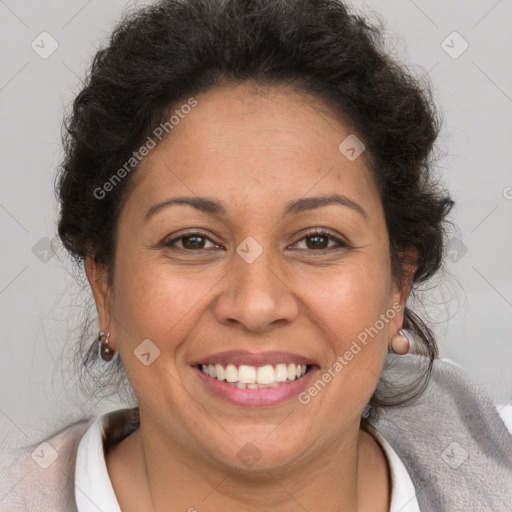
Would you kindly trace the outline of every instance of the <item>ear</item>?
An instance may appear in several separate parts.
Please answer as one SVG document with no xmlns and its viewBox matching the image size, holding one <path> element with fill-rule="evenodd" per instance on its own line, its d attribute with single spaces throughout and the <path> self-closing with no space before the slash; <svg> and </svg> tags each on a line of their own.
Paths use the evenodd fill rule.
<svg viewBox="0 0 512 512">
<path fill-rule="evenodd" d="M 85 260 L 85 272 L 93 294 L 95 301 L 99 320 L 100 330 L 106 332 L 110 332 L 109 345 L 115 349 L 116 338 L 115 328 L 116 326 L 113 317 L 111 294 L 111 290 L 108 281 L 108 268 L 104 265 L 96 262 L 92 256 L 88 255 Z"/>
<path fill-rule="evenodd" d="M 418 266 L 418 253 L 416 247 L 410 246 L 399 254 L 402 267 L 404 274 L 404 279 L 401 290 L 404 302 L 404 307 L 411 290 L 414 280 L 414 276 Z"/>
<path fill-rule="evenodd" d="M 395 332 L 402 328 L 403 323 L 405 306 L 413 285 L 414 277 L 418 264 L 418 253 L 416 247 L 410 246 L 399 253 L 400 262 L 402 267 L 404 276 L 401 285 L 398 283 L 393 283 L 392 304 L 396 308 L 396 304 L 400 304 L 399 313 L 394 317 L 393 322 Z"/>
</svg>

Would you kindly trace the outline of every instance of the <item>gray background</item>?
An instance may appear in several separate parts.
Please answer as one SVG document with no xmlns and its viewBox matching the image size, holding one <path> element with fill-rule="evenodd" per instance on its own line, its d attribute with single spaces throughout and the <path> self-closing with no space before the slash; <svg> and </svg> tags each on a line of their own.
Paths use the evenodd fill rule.
<svg viewBox="0 0 512 512">
<path fill-rule="evenodd" d="M 109 34 L 121 12 L 142 2 L 104 1 L 30 1 L 0 0 L 0 31 L 2 63 L 0 68 L 1 150 L 0 228 L 1 234 L 0 303 L 2 333 L 0 367 L 0 432 L 26 443 L 39 434 L 85 414 L 102 412 L 122 405 L 116 401 L 95 403 L 76 392 L 70 356 L 89 290 L 79 290 L 66 254 L 50 252 L 49 241 L 55 237 L 56 205 L 52 189 L 54 173 L 61 158 L 60 130 L 64 108 L 79 90 L 80 80 L 94 53 Z M 445 120 L 438 146 L 446 153 L 439 163 L 443 179 L 458 204 L 451 217 L 458 227 L 449 244 L 446 277 L 436 282 L 424 301 L 440 340 L 441 356 L 461 365 L 486 387 L 500 409 L 512 400 L 512 347 L 509 323 L 512 311 L 512 237 L 512 177 L 510 170 L 512 135 L 512 102 L 511 37 L 512 1 L 506 0 L 452 1 L 388 0 L 384 1 L 350 2 L 373 18 L 372 10 L 384 19 L 390 49 L 415 72 L 428 72 L 437 104 L 441 106 Z M 40 56 L 51 49 L 52 39 L 39 35 L 46 30 L 59 46 L 47 59 Z M 465 39 L 469 46 L 460 56 Z"/>
</svg>

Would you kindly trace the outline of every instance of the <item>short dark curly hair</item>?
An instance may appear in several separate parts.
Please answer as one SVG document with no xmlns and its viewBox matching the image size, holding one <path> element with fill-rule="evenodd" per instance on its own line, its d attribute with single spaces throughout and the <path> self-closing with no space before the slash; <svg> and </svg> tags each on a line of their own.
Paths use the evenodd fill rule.
<svg viewBox="0 0 512 512">
<path fill-rule="evenodd" d="M 108 267 L 113 275 L 117 219 L 130 190 L 136 168 L 100 200 L 94 192 L 111 178 L 143 143 L 156 127 L 167 119 L 170 111 L 182 102 L 222 81 L 240 83 L 249 80 L 266 85 L 287 85 L 321 100 L 335 112 L 342 114 L 366 146 L 365 157 L 380 194 L 389 236 L 393 279 L 403 284 L 405 249 L 412 247 L 417 250 L 417 268 L 413 277 L 413 294 L 440 269 L 443 259 L 446 218 L 454 203 L 433 177 L 433 149 L 442 122 L 435 107 L 430 87 L 399 64 L 385 51 L 382 25 L 371 24 L 363 15 L 352 13 L 340 0 L 163 0 L 126 14 L 114 31 L 108 44 L 97 52 L 83 88 L 74 101 L 72 111 L 66 118 L 63 139 L 65 154 L 55 185 L 61 207 L 57 233 L 65 247 L 81 266 L 87 254 Z M 424 321 L 410 309 L 405 309 L 404 328 L 417 338 L 417 350 L 428 356 L 429 365 L 415 387 L 416 397 L 426 385 L 438 351 L 434 335 Z M 375 407 L 400 403 L 399 397 L 378 387 L 369 404 Z M 122 366 L 119 362 L 112 371 L 122 379 Z"/>
</svg>

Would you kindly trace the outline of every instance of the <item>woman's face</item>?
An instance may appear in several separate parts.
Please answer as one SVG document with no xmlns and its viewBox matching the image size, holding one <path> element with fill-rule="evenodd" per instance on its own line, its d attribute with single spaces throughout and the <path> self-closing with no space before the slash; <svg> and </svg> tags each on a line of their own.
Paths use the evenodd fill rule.
<svg viewBox="0 0 512 512">
<path fill-rule="evenodd" d="M 111 331 L 110 343 L 119 353 L 139 402 L 141 422 L 154 439 L 210 461 L 242 469 L 257 461 L 257 468 L 275 468 L 311 458 L 358 431 L 361 412 L 374 391 L 383 366 L 390 337 L 401 327 L 403 299 L 391 278 L 389 244 L 381 202 L 369 172 L 352 139 L 339 146 L 352 132 L 314 98 L 280 86 L 258 90 L 247 84 L 219 86 L 195 97 L 197 104 L 175 124 L 169 136 L 147 155 L 138 168 L 134 186 L 119 217 L 113 286 L 108 289 L 104 275 L 88 271 L 99 306 L 101 329 Z M 243 389 L 203 374 L 198 363 L 256 367 L 272 365 L 260 371 L 260 377 L 284 376 L 283 365 L 307 360 L 313 367 L 302 379 L 261 389 Z M 256 371 L 246 367 L 239 378 L 250 380 Z M 337 196 L 338 201 L 321 199 Z M 219 353 L 241 351 L 238 355 Z"/>
</svg>

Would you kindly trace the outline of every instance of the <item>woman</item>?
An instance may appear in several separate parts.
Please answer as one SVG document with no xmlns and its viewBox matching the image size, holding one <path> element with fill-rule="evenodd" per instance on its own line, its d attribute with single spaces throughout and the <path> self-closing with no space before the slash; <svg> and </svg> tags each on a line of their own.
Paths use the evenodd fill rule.
<svg viewBox="0 0 512 512">
<path fill-rule="evenodd" d="M 60 206 L 59 234 L 64 245 L 84 268 L 96 302 L 100 331 L 90 350 L 105 366 L 103 380 L 126 377 L 138 406 L 72 424 L 35 446 L 4 456 L 7 496 L 0 502 L 4 510 L 200 511 L 428 511 L 509 510 L 512 499 L 512 441 L 488 397 L 456 367 L 438 359 L 434 335 L 406 304 L 410 295 L 442 266 L 444 226 L 453 202 L 433 179 L 431 157 L 440 124 L 428 90 L 381 50 L 380 32 L 336 0 L 165 1 L 147 7 L 121 21 L 108 46 L 97 53 L 86 86 L 78 95 L 67 124 L 66 153 L 58 181 Z"/>
</svg>

